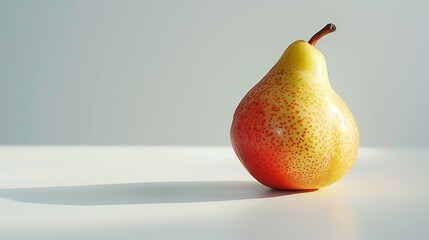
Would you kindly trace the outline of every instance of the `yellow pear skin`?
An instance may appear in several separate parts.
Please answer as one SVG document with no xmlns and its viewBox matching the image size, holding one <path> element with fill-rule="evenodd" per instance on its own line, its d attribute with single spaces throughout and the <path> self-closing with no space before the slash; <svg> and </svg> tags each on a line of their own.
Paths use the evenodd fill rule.
<svg viewBox="0 0 429 240">
<path fill-rule="evenodd" d="M 353 115 L 347 106 L 332 88 L 329 81 L 326 63 L 324 55 L 313 46 L 324 35 L 335 30 L 335 25 L 329 23 L 325 28 L 318 32 L 308 43 L 302 40 L 295 41 L 287 48 L 279 60 L 260 82 L 249 91 L 238 105 L 234 114 L 230 135 L 233 148 L 239 159 L 251 175 L 261 183 L 274 189 L 293 190 L 317 189 L 331 184 L 342 178 L 352 167 L 357 157 L 359 146 L 359 131 Z"/>
</svg>

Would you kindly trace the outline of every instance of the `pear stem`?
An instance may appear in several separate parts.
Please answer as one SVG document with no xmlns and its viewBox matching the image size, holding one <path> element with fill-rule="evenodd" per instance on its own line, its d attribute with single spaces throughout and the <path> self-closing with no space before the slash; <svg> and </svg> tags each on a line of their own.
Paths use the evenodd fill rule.
<svg viewBox="0 0 429 240">
<path fill-rule="evenodd" d="M 335 31 L 336 29 L 336 28 L 335 24 L 331 23 L 329 23 L 323 28 L 315 34 L 312 37 L 308 42 L 310 45 L 314 46 L 320 38 L 321 38 L 326 35 Z"/>
</svg>

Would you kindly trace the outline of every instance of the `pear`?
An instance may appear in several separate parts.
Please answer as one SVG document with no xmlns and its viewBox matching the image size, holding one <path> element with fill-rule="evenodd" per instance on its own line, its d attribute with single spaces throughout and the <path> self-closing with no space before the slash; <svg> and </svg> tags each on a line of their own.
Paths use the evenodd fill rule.
<svg viewBox="0 0 429 240">
<path fill-rule="evenodd" d="M 261 183 L 274 189 L 293 190 L 317 189 L 332 184 L 344 176 L 352 167 L 356 159 L 359 147 L 359 134 L 357 125 L 351 112 L 347 106 L 332 88 L 329 80 L 325 58 L 321 52 L 314 47 L 315 43 L 323 36 L 336 30 L 335 24 L 330 23 L 312 37 L 308 42 L 301 40 L 293 42 L 285 51 L 278 61 L 260 82 L 255 85 L 242 99 L 235 111 L 231 128 L 230 135 L 232 146 L 240 161 L 252 176 Z"/>
</svg>

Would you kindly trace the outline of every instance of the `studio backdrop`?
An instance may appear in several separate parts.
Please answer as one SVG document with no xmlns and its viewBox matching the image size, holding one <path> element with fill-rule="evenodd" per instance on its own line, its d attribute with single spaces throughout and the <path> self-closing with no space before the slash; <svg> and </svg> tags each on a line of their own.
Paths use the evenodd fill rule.
<svg viewBox="0 0 429 240">
<path fill-rule="evenodd" d="M 200 1 L 196 0 L 164 1 L 10 1 L 0 0 L 0 144 L 62 144 L 83 145 L 87 144 L 154 145 L 229 145 L 229 130 L 234 110 L 246 92 L 265 75 L 290 43 L 299 39 L 307 40 L 318 30 L 329 22 L 336 23 L 337 31 L 321 40 L 316 46 L 326 57 L 331 85 L 347 104 L 353 113 L 360 129 L 361 146 L 378 147 L 429 147 L 429 102 L 428 98 L 429 80 L 427 58 L 429 54 L 428 3 L 424 1 L 262 1 Z"/>
</svg>

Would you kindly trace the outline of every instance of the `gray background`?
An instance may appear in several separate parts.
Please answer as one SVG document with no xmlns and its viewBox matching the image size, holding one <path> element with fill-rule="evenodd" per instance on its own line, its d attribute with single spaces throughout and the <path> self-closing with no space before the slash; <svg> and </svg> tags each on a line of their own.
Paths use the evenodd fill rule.
<svg viewBox="0 0 429 240">
<path fill-rule="evenodd" d="M 427 58 L 429 51 L 427 45 L 429 41 L 427 3 L 415 1 L 349 1 L 181 1 L 0 1 L 0 144 L 229 144 L 229 129 L 234 109 L 246 92 L 263 77 L 290 43 L 298 39 L 307 39 L 327 23 L 333 21 L 337 26 L 337 32 L 321 40 L 317 45 L 327 59 L 331 83 L 353 112 L 360 128 L 362 146 L 404 147 L 427 147 L 429 114 L 426 93 L 429 88 L 429 79 Z"/>
</svg>

